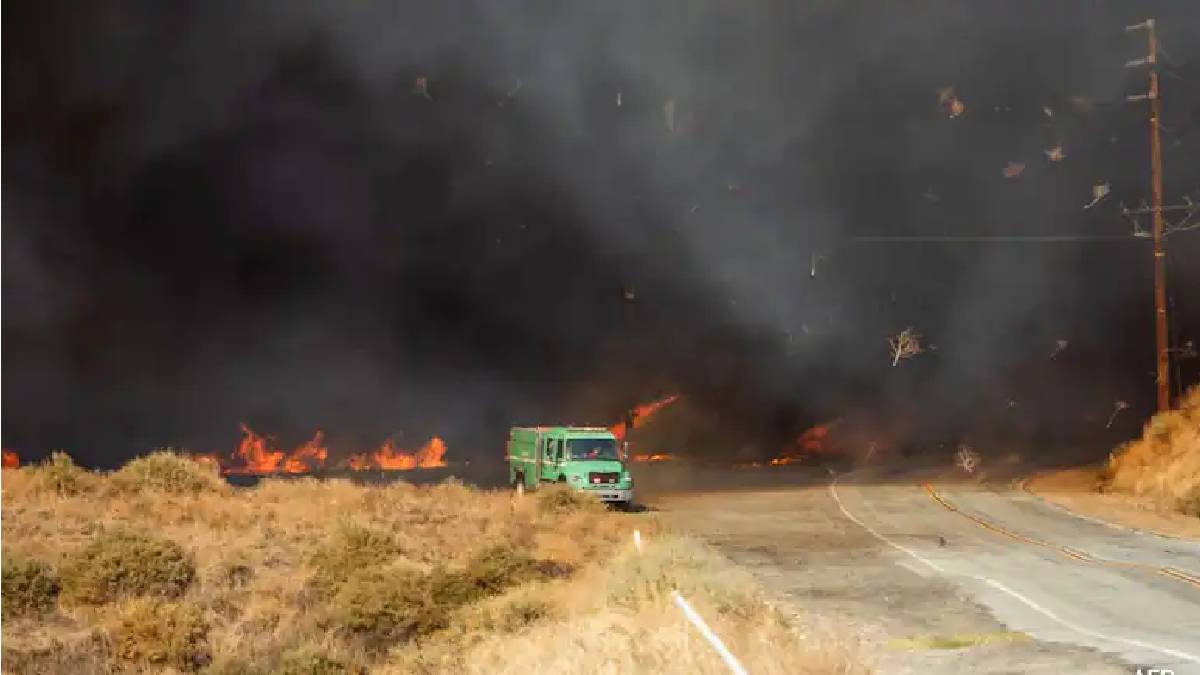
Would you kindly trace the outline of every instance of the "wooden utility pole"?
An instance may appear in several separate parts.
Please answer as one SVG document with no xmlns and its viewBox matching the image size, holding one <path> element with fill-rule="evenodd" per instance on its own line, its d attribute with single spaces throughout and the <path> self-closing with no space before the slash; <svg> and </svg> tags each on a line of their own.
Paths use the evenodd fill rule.
<svg viewBox="0 0 1200 675">
<path fill-rule="evenodd" d="M 1152 202 L 1151 208 L 1153 227 L 1154 283 L 1157 408 L 1160 412 L 1170 409 L 1170 388 L 1167 305 L 1166 300 L 1165 232 L 1163 212 L 1162 157 L 1160 134 L 1161 104 L 1157 69 L 1158 49 L 1154 19 L 1148 19 L 1142 23 L 1127 27 L 1127 30 L 1146 29 L 1148 43 L 1148 52 L 1145 59 L 1132 62 L 1128 65 L 1146 65 L 1149 77 L 1149 90 L 1147 94 L 1127 97 L 1131 100 L 1148 99 L 1150 111 L 1149 117 Z"/>
</svg>

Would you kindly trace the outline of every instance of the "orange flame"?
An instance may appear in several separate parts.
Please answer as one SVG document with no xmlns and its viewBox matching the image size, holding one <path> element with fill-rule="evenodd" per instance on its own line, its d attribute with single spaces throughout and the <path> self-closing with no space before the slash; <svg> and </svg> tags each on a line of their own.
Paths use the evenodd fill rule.
<svg viewBox="0 0 1200 675">
<path fill-rule="evenodd" d="M 645 424 L 651 416 L 678 400 L 679 395 L 674 394 L 655 401 L 639 405 L 634 408 L 632 418 L 633 428 L 639 428 Z M 628 431 L 624 420 L 609 427 L 610 430 L 618 440 L 624 440 Z"/>
<path fill-rule="evenodd" d="M 310 440 L 289 452 L 274 447 L 274 438 L 256 433 L 247 424 L 241 424 L 242 438 L 227 462 L 218 453 L 193 453 L 191 458 L 201 463 L 218 467 L 222 473 L 256 475 L 279 473 L 299 474 L 312 472 L 326 467 L 329 454 L 322 431 L 318 429 Z M 418 468 L 434 468 L 446 466 L 444 459 L 447 449 L 443 440 L 435 436 L 417 451 L 411 453 L 394 446 L 390 439 L 374 451 L 353 454 L 343 464 L 353 470 L 379 469 L 392 470 L 408 470 Z"/>
<path fill-rule="evenodd" d="M 632 455 L 629 459 L 633 462 L 650 462 L 673 461 L 677 459 L 675 455 L 668 453 L 657 453 L 653 454 L 642 454 Z"/>
<path fill-rule="evenodd" d="M 372 453 L 362 453 L 350 457 L 347 463 L 353 470 L 379 469 L 392 470 L 408 470 L 418 468 L 434 468 L 447 466 L 443 458 L 447 449 L 443 440 L 436 436 L 412 454 L 394 447 L 390 439 Z"/>
<path fill-rule="evenodd" d="M 311 440 L 297 448 L 285 459 L 283 471 L 287 473 L 306 473 L 322 466 L 328 455 L 328 451 L 321 443 L 323 439 L 323 433 L 318 429 Z"/>
<path fill-rule="evenodd" d="M 830 451 L 828 444 L 828 439 L 832 424 L 828 423 L 814 426 L 801 433 L 792 443 L 781 450 L 778 456 L 770 460 L 769 464 L 774 466 L 785 465 L 801 461 L 807 456 L 825 454 Z"/>
<path fill-rule="evenodd" d="M 247 474 L 261 474 L 278 473 L 286 455 L 283 451 L 270 448 L 270 438 L 256 433 L 244 423 L 240 426 L 244 437 L 232 454 L 236 465 L 224 468 L 226 473 Z"/>
<path fill-rule="evenodd" d="M 2 465 L 3 468 L 19 468 L 20 464 L 19 457 L 16 452 L 8 450 L 3 450 L 2 453 L 3 458 Z"/>
</svg>

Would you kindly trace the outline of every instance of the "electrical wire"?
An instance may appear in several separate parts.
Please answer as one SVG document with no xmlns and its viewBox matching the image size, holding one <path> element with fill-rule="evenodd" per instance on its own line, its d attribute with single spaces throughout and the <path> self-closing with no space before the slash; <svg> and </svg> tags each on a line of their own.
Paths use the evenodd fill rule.
<svg viewBox="0 0 1200 675">
<path fill-rule="evenodd" d="M 861 235 L 851 237 L 855 243 L 895 243 L 899 244 L 910 243 L 1064 243 L 1087 242 L 1116 242 L 1145 240 L 1145 238 L 1132 235 L 1103 235 L 1074 234 L 1070 235 L 932 235 L 921 236 Z"/>
</svg>

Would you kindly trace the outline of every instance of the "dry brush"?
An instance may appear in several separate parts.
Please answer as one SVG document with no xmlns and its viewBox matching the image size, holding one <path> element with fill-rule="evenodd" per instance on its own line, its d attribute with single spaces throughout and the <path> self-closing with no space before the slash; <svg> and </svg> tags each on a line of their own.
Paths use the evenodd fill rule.
<svg viewBox="0 0 1200 675">
<path fill-rule="evenodd" d="M 231 489 L 209 468 L 168 452 L 133 461 L 111 475 L 85 471 L 59 453 L 42 465 L 3 470 L 4 609 L 3 658 L 5 673 L 201 672 L 210 673 L 352 673 L 723 672 L 720 662 L 687 628 L 666 597 L 674 589 L 687 594 L 755 673 L 864 672 L 860 651 L 841 636 L 822 640 L 774 608 L 748 576 L 701 543 L 664 532 L 652 515 L 616 513 L 557 488 L 517 498 L 505 491 L 483 491 L 459 484 L 360 486 L 345 480 L 271 479 L 249 489 Z M 629 539 L 636 526 L 651 543 L 639 555 Z"/>
</svg>

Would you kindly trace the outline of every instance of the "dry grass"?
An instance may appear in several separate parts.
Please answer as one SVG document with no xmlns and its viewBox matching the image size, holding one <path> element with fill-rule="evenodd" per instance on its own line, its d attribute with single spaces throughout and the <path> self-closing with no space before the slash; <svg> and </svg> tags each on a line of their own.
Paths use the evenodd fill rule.
<svg viewBox="0 0 1200 675">
<path fill-rule="evenodd" d="M 56 604 L 61 587 L 61 583 L 57 575 L 46 565 L 40 561 L 22 558 L 10 558 L 5 556 L 3 560 L 2 589 L 2 612 L 5 619 L 21 616 L 44 614 L 52 609 Z"/>
<path fill-rule="evenodd" d="M 1190 515 L 1200 516 L 1200 387 L 1195 387 L 1186 394 L 1177 409 L 1157 414 L 1146 424 L 1141 438 L 1126 444 L 1113 453 L 1102 477 L 1102 485 L 1105 490 L 1124 492 L 1154 499 L 1164 505 Z"/>
<path fill-rule="evenodd" d="M 132 460 L 111 476 L 111 484 L 114 488 L 127 492 L 154 490 L 172 493 L 226 493 L 232 488 L 219 476 L 216 464 L 201 464 L 169 450 L 163 450 Z"/>
<path fill-rule="evenodd" d="M 165 453 L 133 463 L 112 475 L 85 472 L 61 455 L 46 465 L 3 471 L 4 599 L 19 598 L 24 607 L 3 622 L 3 670 L 15 673 L 168 672 L 247 673 L 724 672 L 721 664 L 666 598 L 672 589 L 683 592 L 755 673 L 864 673 L 854 642 L 809 635 L 772 608 L 752 579 L 701 543 L 666 534 L 652 516 L 618 513 L 555 489 L 516 499 L 508 491 L 481 491 L 451 482 L 425 488 L 404 484 L 366 487 L 339 480 L 266 480 L 256 488 L 234 490 L 213 481 L 210 470 Z M 639 527 L 649 543 L 642 555 L 633 550 L 630 533 Z"/>
<path fill-rule="evenodd" d="M 195 576 L 195 568 L 187 553 L 175 542 L 145 533 L 118 529 L 100 533 L 89 544 L 67 556 L 61 572 L 63 597 L 66 601 L 76 604 L 102 605 L 124 597 L 141 596 L 177 597 L 185 593 Z"/>
<path fill-rule="evenodd" d="M 195 670 L 209 662 L 207 634 L 208 626 L 202 608 L 189 602 L 166 602 L 138 597 L 119 606 L 117 616 L 107 630 L 113 644 L 113 654 L 119 662 L 147 666 L 167 667 L 184 671 Z"/>
</svg>

